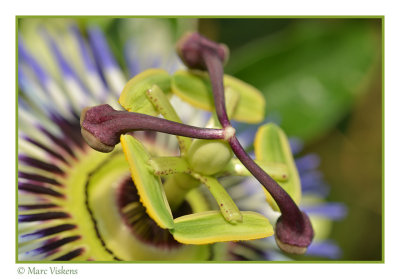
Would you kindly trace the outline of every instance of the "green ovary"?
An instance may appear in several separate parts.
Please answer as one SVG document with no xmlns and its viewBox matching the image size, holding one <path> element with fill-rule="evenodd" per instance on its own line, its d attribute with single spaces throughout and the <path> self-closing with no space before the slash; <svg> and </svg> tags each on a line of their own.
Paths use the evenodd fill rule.
<svg viewBox="0 0 400 279">
<path fill-rule="evenodd" d="M 228 144 L 220 140 L 199 140 L 197 139 L 193 141 L 188 152 L 187 157 L 190 165 L 193 169 L 195 171 L 205 175 L 212 175 L 217 173 L 223 170 L 231 159 L 232 157 L 232 152 Z"/>
</svg>

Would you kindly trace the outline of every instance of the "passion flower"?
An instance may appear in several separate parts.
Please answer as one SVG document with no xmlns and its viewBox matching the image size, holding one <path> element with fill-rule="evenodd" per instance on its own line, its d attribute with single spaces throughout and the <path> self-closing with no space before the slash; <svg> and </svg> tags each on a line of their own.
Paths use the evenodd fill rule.
<svg viewBox="0 0 400 279">
<path fill-rule="evenodd" d="M 272 259 L 273 247 L 255 246 L 248 241 L 238 242 L 225 242 L 230 240 L 259 238 L 259 242 L 274 234 L 264 216 L 246 212 L 255 207 L 262 213 L 266 205 L 263 201 L 253 202 L 249 207 L 245 201 L 256 196 L 246 191 L 250 183 L 226 182 L 230 175 L 250 175 L 235 158 L 223 160 L 219 156 L 217 166 L 209 174 L 192 167 L 189 159 L 182 160 L 181 156 L 189 153 L 192 141 L 186 137 L 195 135 L 192 130 L 187 134 L 178 134 L 177 141 L 153 130 L 169 129 L 168 125 L 124 135 L 122 148 L 118 145 L 108 154 L 96 152 L 87 145 L 82 136 L 78 117 L 84 108 L 106 102 L 117 110 L 121 110 L 114 99 L 129 84 L 113 56 L 101 31 L 96 27 L 86 28 L 87 38 L 83 37 L 73 22 L 67 21 L 56 24 L 26 19 L 20 26 L 19 49 L 19 113 L 18 206 L 19 210 L 18 247 L 19 260 L 94 260 L 98 261 L 121 260 L 181 260 Z M 154 87 L 150 86 L 140 98 L 144 97 L 144 112 L 154 117 L 161 113 L 168 121 L 189 123 L 193 118 L 189 117 L 195 109 L 175 97 L 171 98 L 180 117 L 174 115 Z M 260 100 L 260 96 L 252 93 L 254 89 L 230 77 L 223 77 L 233 89 L 233 94 L 228 93 L 227 112 L 233 107 L 232 118 L 251 122 L 260 117 L 258 113 L 248 114 L 247 100 Z M 198 87 L 200 95 L 192 95 L 184 89 L 190 77 L 190 83 L 207 80 L 203 72 L 179 71 L 166 84 L 178 96 L 195 106 L 210 109 L 209 103 L 200 101 L 203 86 Z M 159 209 L 149 207 L 143 199 L 157 192 L 146 193 L 148 183 L 142 183 L 146 178 L 154 182 L 155 190 L 160 184 L 164 186 L 165 195 L 158 195 L 157 205 L 168 205 L 161 198 L 165 196 L 171 211 L 159 211 L 171 214 L 174 225 L 161 226 L 156 216 Z M 256 162 L 277 181 L 286 180 L 287 168 L 279 163 Z M 215 132 L 211 138 L 227 141 L 233 140 L 234 130 L 227 126 L 221 128 L 215 120 L 213 127 L 207 127 Z M 142 162 L 131 162 L 125 158 L 129 150 L 143 155 L 128 158 L 147 159 Z M 263 101 L 258 101 L 250 108 L 254 111 L 263 111 Z M 196 132 L 204 132 L 205 121 L 197 122 Z M 65 42 L 72 42 L 74 47 L 72 52 Z M 158 88 L 166 90 L 164 84 L 156 82 Z M 116 133 L 119 142 L 125 131 Z M 55 37 L 51 30 L 56 27 L 59 35 Z M 221 242 L 214 245 L 195 245 L 197 244 Z M 311 214 L 320 210 L 307 208 Z M 211 230 L 209 224 L 213 224 L 218 230 Z M 244 196 L 236 195 L 244 191 L 248 194 Z M 206 220 L 205 226 L 201 225 L 202 220 Z M 249 234 L 249 225 L 254 227 Z M 205 236 L 201 230 L 208 230 Z M 219 167 L 228 161 L 225 167 Z"/>
</svg>

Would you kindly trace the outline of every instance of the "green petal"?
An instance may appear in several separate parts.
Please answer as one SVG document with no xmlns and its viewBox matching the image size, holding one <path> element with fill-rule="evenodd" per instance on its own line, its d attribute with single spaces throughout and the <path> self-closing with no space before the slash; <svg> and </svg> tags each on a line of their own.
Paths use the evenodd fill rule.
<svg viewBox="0 0 400 279">
<path fill-rule="evenodd" d="M 196 107 L 206 110 L 211 111 L 214 109 L 214 104 L 210 81 L 207 73 L 199 71 L 186 71 L 182 70 L 177 72 L 172 76 L 171 87 L 172 92 L 185 101 Z M 248 123 L 258 123 L 264 119 L 265 107 L 265 101 L 260 91 L 252 86 L 241 81 L 229 75 L 224 75 L 224 84 L 225 88 L 231 88 L 239 94 L 240 96 L 238 105 L 232 117 L 235 120 Z"/>
<path fill-rule="evenodd" d="M 119 102 L 126 110 L 134 112 L 142 113 L 154 116 L 158 115 L 159 113 L 153 105 L 148 99 L 146 95 L 146 91 L 150 89 L 154 85 L 158 85 L 163 92 L 170 92 L 170 78 L 169 74 L 165 71 L 160 69 L 149 69 L 137 75 L 130 80 L 125 86 L 119 98 Z"/>
<path fill-rule="evenodd" d="M 136 186 L 142 202 L 146 208 L 149 215 L 161 228 L 173 228 L 174 224 L 172 215 L 160 178 L 154 174 L 154 171 L 149 163 L 150 157 L 149 155 L 140 142 L 133 137 L 128 135 L 121 135 L 121 141 L 122 147 L 129 165 L 132 178 Z"/>
<path fill-rule="evenodd" d="M 282 163 L 286 165 L 288 169 L 288 180 L 286 181 L 278 182 L 281 187 L 289 194 L 296 204 L 300 204 L 301 194 L 301 187 L 299 175 L 294 161 L 288 140 L 284 132 L 279 127 L 271 123 L 261 126 L 258 130 L 256 135 L 254 144 L 256 159 L 262 162 Z M 279 211 L 279 208 L 269 193 L 265 190 L 267 200 L 274 210 Z"/>
<path fill-rule="evenodd" d="M 273 227 L 265 217 L 258 213 L 246 211 L 242 212 L 243 218 L 243 222 L 232 224 L 226 221 L 219 211 L 207 211 L 205 212 L 197 213 L 184 216 L 175 219 L 175 227 L 171 232 L 176 240 L 185 244 L 205 244 L 217 242 L 249 240 L 268 237 L 274 234 Z"/>
</svg>

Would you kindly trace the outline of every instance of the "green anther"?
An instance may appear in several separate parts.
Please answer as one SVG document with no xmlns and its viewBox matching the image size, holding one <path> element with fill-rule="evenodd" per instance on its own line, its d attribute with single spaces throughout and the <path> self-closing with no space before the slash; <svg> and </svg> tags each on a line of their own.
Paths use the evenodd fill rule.
<svg viewBox="0 0 400 279">
<path fill-rule="evenodd" d="M 190 170 L 189 167 L 187 160 L 184 159 L 180 157 L 155 157 L 149 160 L 149 164 L 151 165 L 154 170 L 154 174 L 158 176 L 162 176 L 167 175 L 178 173 L 186 173 Z"/>
<path fill-rule="evenodd" d="M 221 212 L 225 219 L 229 222 L 235 224 L 242 221 L 242 215 L 240 211 L 234 202 L 225 189 L 215 178 L 208 176 L 203 176 L 192 172 L 192 176 L 201 181 L 208 188 L 210 192 L 217 202 Z"/>
<path fill-rule="evenodd" d="M 198 245 L 218 242 L 231 241 L 240 241 L 264 238 L 274 234 L 273 226 L 270 223 L 267 218 L 258 213 L 246 211 L 242 212 L 243 216 L 243 221 L 236 224 L 232 224 L 226 221 L 219 211 L 207 211 L 204 212 L 187 215 L 174 219 L 175 225 L 174 229 L 170 230 L 176 240 L 185 244 L 198 244 Z"/>
<path fill-rule="evenodd" d="M 165 119 L 180 123 L 182 122 L 178 115 L 165 94 L 158 85 L 153 85 L 150 89 L 146 91 L 146 95 L 148 99 L 153 105 L 156 111 L 158 111 Z M 182 155 L 187 152 L 191 144 L 191 139 L 185 137 L 177 136 L 178 142 L 180 149 Z"/>
<path fill-rule="evenodd" d="M 289 178 L 289 173 L 288 168 L 284 163 L 268 162 L 260 161 L 256 160 L 255 162 L 267 173 L 276 181 L 287 181 Z M 237 159 L 233 158 L 228 164 L 222 173 L 226 172 L 234 175 L 243 176 L 253 176 L 242 163 Z"/>
</svg>

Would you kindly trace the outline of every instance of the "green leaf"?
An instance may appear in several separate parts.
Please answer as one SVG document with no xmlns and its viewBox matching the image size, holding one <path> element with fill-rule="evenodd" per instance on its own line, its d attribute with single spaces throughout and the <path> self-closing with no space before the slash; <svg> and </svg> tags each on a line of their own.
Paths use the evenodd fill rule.
<svg viewBox="0 0 400 279">
<path fill-rule="evenodd" d="M 219 211 L 209 211 L 187 215 L 174 219 L 175 225 L 174 229 L 170 230 L 174 238 L 179 242 L 186 244 L 205 244 L 219 242 L 249 240 L 268 237 L 274 234 L 273 228 L 267 218 L 258 213 L 246 211 L 242 212 L 243 218 L 243 222 L 234 224 L 227 222 Z"/>
<path fill-rule="evenodd" d="M 161 182 L 160 178 L 154 174 L 154 171 L 149 163 L 150 156 L 139 141 L 133 137 L 128 135 L 121 135 L 121 144 L 127 160 L 129 164 L 132 178 L 136 186 L 141 199 L 141 201 L 146 208 L 149 215 L 161 228 L 173 228 L 174 226 L 172 214 Z"/>
<path fill-rule="evenodd" d="M 180 70 L 173 75 L 171 83 L 171 91 L 183 100 L 199 108 L 210 111 L 214 110 L 214 104 L 210 80 L 206 72 L 196 71 L 188 71 Z M 232 117 L 235 120 L 248 123 L 258 123 L 264 119 L 265 107 L 265 101 L 261 93 L 256 88 L 229 75 L 224 75 L 224 84 L 225 88 L 231 88 L 240 95 L 239 102 Z"/>
<path fill-rule="evenodd" d="M 254 144 L 256 159 L 262 162 L 268 162 L 281 163 L 286 165 L 288 169 L 288 175 L 289 179 L 286 181 L 277 181 L 282 188 L 289 194 L 296 204 L 300 204 L 301 194 L 301 187 L 299 175 L 295 164 L 288 140 L 284 132 L 279 127 L 271 123 L 261 126 L 257 131 Z M 268 202 L 274 210 L 279 211 L 279 208 L 276 203 L 268 192 L 264 190 Z"/>
<path fill-rule="evenodd" d="M 121 94 L 119 99 L 119 103 L 128 111 L 141 113 L 156 116 L 160 113 L 157 110 L 153 105 L 148 99 L 146 95 L 146 91 L 150 89 L 153 85 L 157 85 L 162 91 L 166 93 L 170 92 L 170 78 L 169 74 L 165 71 L 160 69 L 149 69 L 137 75 L 127 82 Z"/>
<path fill-rule="evenodd" d="M 263 93 L 268 103 L 268 112 L 272 112 L 280 120 L 279 124 L 289 136 L 297 136 L 307 141 L 323 135 L 334 127 L 347 115 L 360 94 L 368 91 L 364 89 L 371 81 L 371 69 L 375 62 L 379 61 L 381 42 L 380 37 L 381 19 L 299 19 L 290 21 L 286 28 L 272 35 L 246 42 L 242 47 L 232 51 L 230 60 L 225 71 L 253 85 Z M 268 25 L 268 19 L 264 25 L 271 26 L 272 22 Z M 269 19 L 273 21 L 278 19 Z"/>
</svg>

